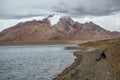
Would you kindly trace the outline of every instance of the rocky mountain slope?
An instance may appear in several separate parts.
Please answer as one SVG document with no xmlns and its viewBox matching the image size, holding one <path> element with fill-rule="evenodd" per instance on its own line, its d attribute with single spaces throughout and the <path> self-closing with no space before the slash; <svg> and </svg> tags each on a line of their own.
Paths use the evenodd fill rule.
<svg viewBox="0 0 120 80">
<path fill-rule="evenodd" d="M 80 44 L 80 46 L 76 47 L 77 50 L 79 49 L 80 51 L 76 51 L 74 54 L 77 58 L 76 58 L 74 63 L 69 67 L 67 68 L 60 74 L 55 78 L 53 79 L 56 80 L 120 80 L 120 39 L 115 39 L 111 40 L 105 40 L 94 42 L 89 42 L 84 44 Z M 104 49 L 104 52 L 106 56 L 106 58 L 104 59 L 99 60 L 101 61 L 96 61 L 102 52 Z"/>
<path fill-rule="evenodd" d="M 20 23 L 16 25 L 6 29 L 1 32 L 0 33 L 0 40 L 1 42 L 5 42 L 12 41 L 10 42 L 25 41 L 41 41 L 58 40 L 91 40 L 108 39 L 120 37 L 120 33 L 118 32 L 111 32 L 104 29 L 92 22 L 87 23 L 83 24 L 76 22 L 69 17 L 64 16 L 62 17 L 58 15 L 49 15 L 49 16 L 45 18 L 42 20 L 34 20 Z"/>
</svg>

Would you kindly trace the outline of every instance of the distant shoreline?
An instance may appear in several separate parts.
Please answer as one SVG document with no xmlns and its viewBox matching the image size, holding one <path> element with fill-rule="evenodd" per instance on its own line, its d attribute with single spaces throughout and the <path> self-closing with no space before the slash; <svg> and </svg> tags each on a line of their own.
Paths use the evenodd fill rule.
<svg viewBox="0 0 120 80">
<path fill-rule="evenodd" d="M 20 46 L 24 45 L 22 46 L 27 45 L 55 45 L 68 44 L 76 44 L 76 45 L 89 42 L 94 42 L 104 40 L 113 40 L 111 39 L 99 39 L 101 40 L 97 39 L 99 40 L 51 40 L 37 41 L 2 41 L 0 42 L 0 46 L 19 46 L 20 44 Z M 117 39 L 117 38 L 116 37 L 116 39 Z"/>
<path fill-rule="evenodd" d="M 89 41 L 35 41 L 31 42 L 25 41 L 20 41 L 14 42 L 16 41 L 12 42 L 0 42 L 0 46 L 18 46 L 31 45 L 58 45 L 71 44 L 78 44 L 87 42 Z"/>
</svg>

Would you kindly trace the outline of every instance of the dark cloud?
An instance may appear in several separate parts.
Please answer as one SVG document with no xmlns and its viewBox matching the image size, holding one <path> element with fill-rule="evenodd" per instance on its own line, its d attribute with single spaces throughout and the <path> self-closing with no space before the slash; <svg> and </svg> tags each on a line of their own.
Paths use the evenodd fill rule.
<svg viewBox="0 0 120 80">
<path fill-rule="evenodd" d="M 120 10 L 120 0 L 70 0 L 72 1 L 68 0 L 1 0 L 0 3 L 0 18 L 3 19 L 17 18 L 21 18 L 37 16 L 42 16 L 51 14 L 56 13 L 60 13 L 69 15 L 74 17 L 83 16 L 91 15 L 93 16 L 97 16 L 110 15 L 116 12 L 119 12 Z"/>
<path fill-rule="evenodd" d="M 77 2 L 73 2 L 70 6 L 69 4 L 67 5 L 66 6 L 64 2 L 62 6 L 61 4 L 61 7 L 59 7 L 53 10 L 63 13 L 66 13 L 74 17 L 83 16 L 90 15 L 95 16 L 99 16 L 110 15 L 116 12 L 119 12 L 120 10 L 120 0 L 108 0 L 110 1 L 106 0 L 98 0 L 100 1 L 96 0 L 74 0 Z M 74 5 L 72 8 L 71 5 Z M 78 3 L 77 5 L 75 4 Z M 63 7 L 64 5 L 64 9 Z"/>
</svg>

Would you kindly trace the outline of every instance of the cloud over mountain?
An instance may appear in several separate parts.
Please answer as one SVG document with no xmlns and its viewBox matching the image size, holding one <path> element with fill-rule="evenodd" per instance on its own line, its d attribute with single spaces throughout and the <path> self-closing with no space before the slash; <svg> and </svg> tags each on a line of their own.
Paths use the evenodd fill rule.
<svg viewBox="0 0 120 80">
<path fill-rule="evenodd" d="M 110 15 L 120 11 L 120 0 L 70 0 L 72 1 L 68 0 L 1 0 L 0 5 L 0 18 L 3 19 L 11 19 L 31 17 L 35 16 L 39 16 L 48 15 L 52 13 L 59 13 L 69 15 L 74 17 L 90 15 L 95 16 Z"/>
</svg>

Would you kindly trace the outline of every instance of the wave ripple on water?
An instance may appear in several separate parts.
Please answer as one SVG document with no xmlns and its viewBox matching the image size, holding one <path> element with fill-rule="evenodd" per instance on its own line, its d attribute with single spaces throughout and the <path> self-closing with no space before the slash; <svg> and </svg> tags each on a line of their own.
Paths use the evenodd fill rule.
<svg viewBox="0 0 120 80">
<path fill-rule="evenodd" d="M 1 46 L 0 49 L 0 80 L 52 80 L 52 78 L 53 78 L 63 70 L 71 64 L 72 64 L 75 58 L 73 55 L 73 51 L 64 50 L 64 46 L 65 47 L 69 45 L 46 45 L 44 46 Z"/>
</svg>

